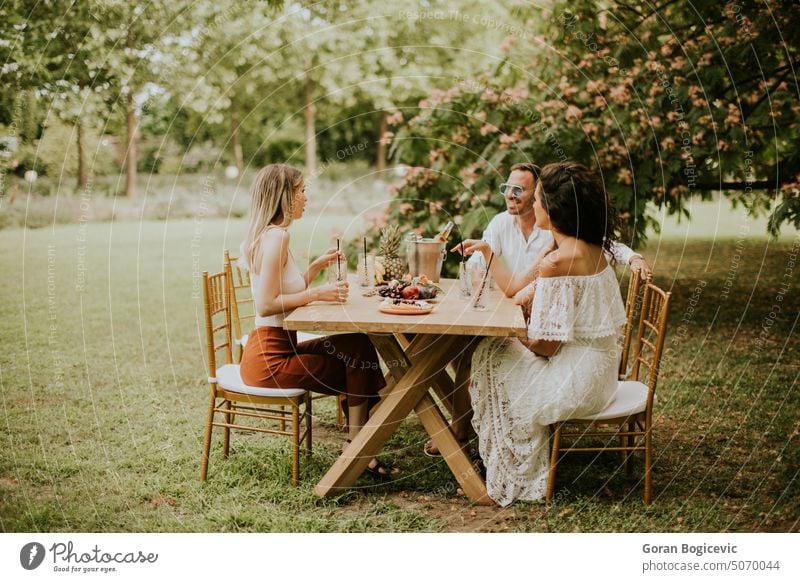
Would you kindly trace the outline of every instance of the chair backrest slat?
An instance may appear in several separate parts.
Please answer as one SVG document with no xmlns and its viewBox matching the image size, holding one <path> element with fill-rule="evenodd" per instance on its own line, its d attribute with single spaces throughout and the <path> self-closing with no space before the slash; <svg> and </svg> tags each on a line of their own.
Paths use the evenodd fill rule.
<svg viewBox="0 0 800 582">
<path fill-rule="evenodd" d="M 652 403 L 656 387 L 665 338 L 670 299 L 671 294 L 665 291 L 648 281 L 645 285 L 639 328 L 638 328 L 636 344 L 633 354 L 633 366 L 631 372 L 631 379 L 645 382 L 648 387 L 648 396 L 647 411 L 652 410 Z M 647 370 L 646 382 L 640 372 L 643 365 Z"/>
<path fill-rule="evenodd" d="M 232 363 L 233 357 L 232 349 L 231 320 L 228 277 L 224 271 L 211 275 L 203 271 L 204 308 L 209 377 L 215 377 L 220 363 Z M 218 357 L 220 351 L 224 352 Z"/>
<path fill-rule="evenodd" d="M 619 371 L 619 375 L 620 379 L 624 379 L 627 375 L 627 371 L 635 319 L 640 310 L 642 305 L 641 290 L 641 280 L 638 273 L 632 272 L 630 274 L 625 304 L 626 320 L 623 331 L 622 347 Z"/>
<path fill-rule="evenodd" d="M 240 340 L 245 332 L 242 324 L 248 321 L 248 332 L 255 320 L 255 307 L 253 301 L 249 271 L 238 266 L 238 257 L 231 257 L 228 250 L 224 250 L 224 267 L 228 277 L 231 300 L 231 312 L 232 332 L 235 339 Z"/>
</svg>

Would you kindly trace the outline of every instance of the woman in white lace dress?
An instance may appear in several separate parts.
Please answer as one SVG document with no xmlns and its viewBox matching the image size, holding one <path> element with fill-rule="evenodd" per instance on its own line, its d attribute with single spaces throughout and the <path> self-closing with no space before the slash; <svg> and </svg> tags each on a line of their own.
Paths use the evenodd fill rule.
<svg viewBox="0 0 800 582">
<path fill-rule="evenodd" d="M 620 353 L 619 340 L 625 319 L 624 308 L 615 274 L 604 258 L 603 250 L 613 231 L 613 208 L 597 176 L 581 164 L 566 162 L 546 166 L 542 170 L 535 196 L 536 225 L 554 234 L 555 247 L 541 262 L 538 278 L 532 284 L 533 294 L 527 340 L 494 338 L 482 341 L 473 357 L 470 393 L 475 413 L 472 421 L 479 438 L 479 450 L 486 468 L 486 482 L 489 495 L 503 507 L 518 499 L 534 501 L 544 497 L 549 465 L 549 425 L 557 421 L 594 413 L 604 408 L 614 397 Z M 469 241 L 467 252 L 483 252 L 487 259 L 491 249 L 480 241 Z"/>
</svg>

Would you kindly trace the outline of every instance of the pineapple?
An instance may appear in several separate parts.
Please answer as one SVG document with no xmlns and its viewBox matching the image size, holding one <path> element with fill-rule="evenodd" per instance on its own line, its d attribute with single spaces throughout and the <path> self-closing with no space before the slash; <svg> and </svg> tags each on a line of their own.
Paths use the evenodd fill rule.
<svg viewBox="0 0 800 582">
<path fill-rule="evenodd" d="M 376 275 L 382 271 L 383 279 L 389 281 L 401 278 L 403 274 L 404 264 L 399 255 L 400 246 L 402 241 L 402 236 L 397 225 L 391 225 L 382 230 L 378 248 L 378 256 L 376 256 Z"/>
</svg>

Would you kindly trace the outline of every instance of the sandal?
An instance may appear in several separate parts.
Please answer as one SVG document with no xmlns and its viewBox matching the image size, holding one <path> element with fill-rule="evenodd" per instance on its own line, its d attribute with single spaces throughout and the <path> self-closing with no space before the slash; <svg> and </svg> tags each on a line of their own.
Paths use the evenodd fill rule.
<svg viewBox="0 0 800 582">
<path fill-rule="evenodd" d="M 429 457 L 436 458 L 441 457 L 441 453 L 438 448 L 435 447 L 432 440 L 428 440 L 423 447 L 423 451 L 425 455 Z M 466 438 L 457 439 L 457 443 L 458 442 L 462 448 L 466 447 L 472 439 L 468 437 Z"/>
<path fill-rule="evenodd" d="M 375 456 L 366 467 L 365 472 L 371 476 L 376 480 L 381 481 L 391 480 L 392 476 L 400 472 L 398 468 L 390 464 L 385 463 L 381 461 Z M 351 443 L 351 439 L 346 439 L 347 444 Z M 375 465 L 370 467 L 370 464 L 375 460 Z"/>
<path fill-rule="evenodd" d="M 375 458 L 376 463 L 374 467 L 367 466 L 366 472 L 376 480 L 379 481 L 387 481 L 392 479 L 392 475 L 399 473 L 399 469 L 383 462 Z"/>
</svg>

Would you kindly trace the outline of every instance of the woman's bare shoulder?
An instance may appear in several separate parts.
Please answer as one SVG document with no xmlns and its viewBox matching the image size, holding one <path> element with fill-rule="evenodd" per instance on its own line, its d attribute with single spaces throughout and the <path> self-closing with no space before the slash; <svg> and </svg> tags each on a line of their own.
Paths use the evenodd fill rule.
<svg viewBox="0 0 800 582">
<path fill-rule="evenodd" d="M 545 278 L 567 276 L 573 274 L 576 258 L 575 253 L 567 253 L 557 250 L 550 253 L 543 258 L 540 264 L 540 276 Z"/>
<path fill-rule="evenodd" d="M 281 248 L 288 246 L 290 236 L 287 230 L 282 228 L 269 228 L 263 232 L 261 236 L 261 243 L 262 247 Z"/>
<path fill-rule="evenodd" d="M 275 226 L 271 226 L 266 229 L 262 234 L 262 239 L 266 239 L 282 241 L 288 240 L 290 236 L 287 229 Z"/>
</svg>

